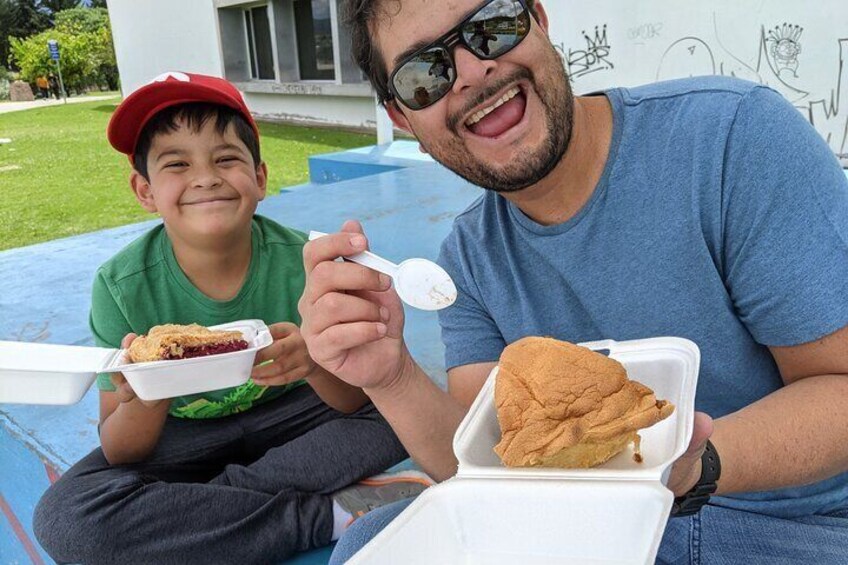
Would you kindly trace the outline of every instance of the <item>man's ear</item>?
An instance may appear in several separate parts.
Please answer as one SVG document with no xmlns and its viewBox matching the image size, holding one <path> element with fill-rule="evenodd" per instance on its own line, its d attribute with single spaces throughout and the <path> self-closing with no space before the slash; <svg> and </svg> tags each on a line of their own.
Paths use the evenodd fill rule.
<svg viewBox="0 0 848 565">
<path fill-rule="evenodd" d="M 417 138 L 410 124 L 395 100 L 390 100 L 385 106 L 388 114 L 394 126 L 416 137 Z M 419 150 L 423 153 L 427 154 L 429 152 L 424 148 L 419 139 Z"/>
<path fill-rule="evenodd" d="M 544 7 L 541 2 L 536 1 L 535 6 L 536 18 L 539 25 L 545 33 L 547 35 L 549 35 L 548 31 L 549 29 L 549 22 L 547 14 Z"/>
<path fill-rule="evenodd" d="M 385 106 L 387 112 L 394 126 L 412 135 L 415 135 L 406 117 L 399 107 L 397 102 L 394 99 L 387 102 Z"/>
<path fill-rule="evenodd" d="M 152 213 L 156 213 L 158 210 L 155 203 L 149 181 L 137 171 L 133 170 L 129 180 L 132 189 L 137 200 L 145 210 Z"/>
<path fill-rule="evenodd" d="M 258 200 L 263 200 L 267 193 L 267 186 L 268 172 L 266 163 L 262 161 L 257 168 L 256 173 L 257 182 L 257 186 L 259 190 L 259 195 Z"/>
</svg>

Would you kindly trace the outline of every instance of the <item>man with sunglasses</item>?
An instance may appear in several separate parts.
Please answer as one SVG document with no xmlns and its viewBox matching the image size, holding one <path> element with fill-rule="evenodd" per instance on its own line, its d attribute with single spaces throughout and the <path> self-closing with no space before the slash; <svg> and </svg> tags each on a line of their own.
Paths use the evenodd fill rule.
<svg viewBox="0 0 848 565">
<path fill-rule="evenodd" d="M 387 278 L 353 263 L 333 260 L 362 251 L 368 244 L 358 223 L 347 222 L 341 232 L 309 243 L 303 251 L 308 281 L 300 306 L 304 339 L 316 361 L 341 379 L 363 388 L 393 427 L 412 456 L 434 479 L 445 480 L 457 471 L 450 440 L 505 345 L 528 335 L 548 335 L 573 342 L 675 335 L 693 339 L 703 352 L 691 448 L 674 465 L 668 485 L 677 497 L 658 556 L 659 562 L 756 563 L 769 559 L 822 563 L 848 563 L 848 292 L 848 183 L 827 145 L 790 104 L 765 86 L 719 77 L 689 79 L 574 97 L 562 63 L 547 36 L 547 17 L 541 3 L 528 0 L 348 0 L 354 54 L 397 126 L 411 132 L 437 161 L 487 191 L 457 218 L 439 257 L 460 290 L 456 305 L 439 312 L 448 369 L 448 392 L 437 388 L 411 357 L 403 341 L 403 309 Z M 344 558 L 403 508 L 395 504 L 358 519 L 338 546 L 336 558 Z M 481 28 L 496 37 L 484 50 L 475 38 Z M 429 73 L 435 60 L 448 62 L 446 73 Z"/>
</svg>

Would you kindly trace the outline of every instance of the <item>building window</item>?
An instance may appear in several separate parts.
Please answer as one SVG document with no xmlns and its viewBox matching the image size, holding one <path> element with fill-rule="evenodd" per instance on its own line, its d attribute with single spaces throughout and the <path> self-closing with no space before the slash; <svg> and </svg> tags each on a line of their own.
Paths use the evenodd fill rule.
<svg viewBox="0 0 848 565">
<path fill-rule="evenodd" d="M 273 46 L 271 32 L 271 25 L 269 20 L 268 5 L 244 9 L 245 26 L 251 78 L 272 80 L 276 79 L 274 68 Z"/>
<path fill-rule="evenodd" d="M 296 37 L 298 52 L 299 74 L 301 80 L 335 80 L 335 66 L 333 48 L 333 39 L 330 9 L 330 0 L 295 0 L 294 5 Z"/>
<path fill-rule="evenodd" d="M 339 85 L 354 84 L 359 86 L 367 82 L 353 60 L 338 53 L 349 52 L 350 33 L 348 27 L 337 20 L 338 5 L 344 0 L 214 0 L 217 9 L 224 76 L 233 82 L 274 81 L 285 84 L 301 81 L 327 82 Z M 316 83 L 317 88 L 324 86 Z"/>
</svg>

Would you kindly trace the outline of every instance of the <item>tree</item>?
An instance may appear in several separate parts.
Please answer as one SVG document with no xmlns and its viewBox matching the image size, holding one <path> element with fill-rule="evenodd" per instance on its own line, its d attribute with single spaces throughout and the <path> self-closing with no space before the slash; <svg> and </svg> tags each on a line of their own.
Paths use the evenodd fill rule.
<svg viewBox="0 0 848 565">
<path fill-rule="evenodd" d="M 9 42 L 10 37 L 26 37 L 40 32 L 50 27 L 50 20 L 48 16 L 39 6 L 39 0 L 0 0 L 0 65 L 11 64 Z"/>
<path fill-rule="evenodd" d="M 56 14 L 56 24 L 54 28 L 24 39 L 11 38 L 11 57 L 20 70 L 22 77 L 26 80 L 33 81 L 39 76 L 55 72 L 56 68 L 55 63 L 50 59 L 47 43 L 51 39 L 59 42 L 63 80 L 67 90 L 83 91 L 88 86 L 105 86 L 113 90 L 118 88 L 118 73 L 108 16 L 105 9 L 74 8 Z"/>
<path fill-rule="evenodd" d="M 11 29 L 13 25 L 13 19 L 15 15 L 15 7 L 11 0 L 0 0 L 0 67 L 5 67 L 8 63 L 9 49 L 8 38 L 11 34 Z"/>
<path fill-rule="evenodd" d="M 59 12 L 76 8 L 82 5 L 81 0 L 40 0 L 40 6 L 45 10 L 55 17 Z"/>
<path fill-rule="evenodd" d="M 58 12 L 55 16 L 55 29 L 60 32 L 73 35 L 90 34 L 94 36 L 90 44 L 91 52 L 96 70 L 96 75 L 92 77 L 92 84 L 104 85 L 111 90 L 116 90 L 119 86 L 119 78 L 111 31 L 110 22 L 107 9 L 102 8 L 75 8 Z"/>
<path fill-rule="evenodd" d="M 87 8 L 77 7 L 58 12 L 54 14 L 54 25 L 57 30 L 69 33 L 92 33 L 104 28 L 109 28 L 110 25 L 107 10 L 100 8 Z"/>
</svg>

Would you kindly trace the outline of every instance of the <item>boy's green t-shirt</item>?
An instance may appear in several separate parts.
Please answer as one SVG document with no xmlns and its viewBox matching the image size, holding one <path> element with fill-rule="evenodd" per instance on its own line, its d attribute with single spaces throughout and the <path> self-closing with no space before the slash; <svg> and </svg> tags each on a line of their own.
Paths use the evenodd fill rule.
<svg viewBox="0 0 848 565">
<path fill-rule="evenodd" d="M 127 333 L 146 334 L 152 326 L 170 323 L 183 324 L 196 323 L 209 326 L 245 319 L 262 319 L 267 325 L 285 321 L 301 324 L 296 306 L 306 283 L 301 251 L 308 238 L 304 234 L 282 226 L 257 214 L 252 221 L 252 256 L 245 283 L 233 299 L 225 301 L 213 300 L 202 293 L 191 283 L 178 264 L 164 226 L 160 225 L 133 242 L 99 268 L 93 286 L 90 324 L 97 346 L 118 348 Z M 280 396 L 303 381 L 284 386 L 262 387 L 249 381 L 242 386 L 172 399 L 170 411 L 171 416 L 196 419 L 221 417 L 247 410 L 253 406 Z M 98 387 L 105 391 L 115 391 L 108 374 L 100 374 L 97 380 Z"/>
</svg>

